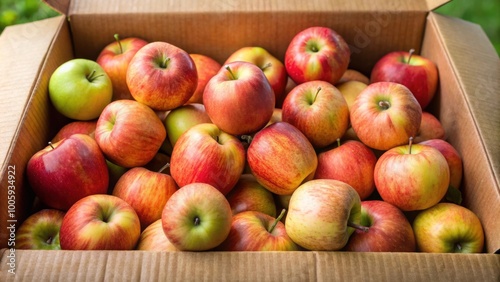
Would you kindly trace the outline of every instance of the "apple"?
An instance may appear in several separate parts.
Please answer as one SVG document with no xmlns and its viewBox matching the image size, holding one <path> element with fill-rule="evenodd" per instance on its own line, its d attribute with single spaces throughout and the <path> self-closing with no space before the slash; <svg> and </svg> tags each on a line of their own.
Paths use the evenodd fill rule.
<svg viewBox="0 0 500 282">
<path fill-rule="evenodd" d="M 433 139 L 441 139 L 445 140 L 446 138 L 444 129 L 441 123 L 436 116 L 428 112 L 424 111 L 422 113 L 422 118 L 419 130 L 417 134 L 414 138 L 414 143 L 420 143 L 426 140 Z"/>
<path fill-rule="evenodd" d="M 112 83 L 109 77 L 99 64 L 91 60 L 78 58 L 69 60 L 61 65 L 54 71 L 50 77 L 48 89 L 49 89 L 49 97 L 56 110 L 63 115 L 69 118 L 77 120 L 90 120 L 98 118 L 103 109 L 111 102 L 113 92 Z"/>
<path fill-rule="evenodd" d="M 336 85 L 350 81 L 355 81 L 360 82 L 366 85 L 370 84 L 370 81 L 368 77 L 362 73 L 356 70 L 352 69 L 347 69 L 342 76 L 337 82 Z"/>
<path fill-rule="evenodd" d="M 170 111 L 167 115 L 164 121 L 169 141 L 173 147 L 174 147 L 179 137 L 188 129 L 198 124 L 203 123 L 211 123 L 210 118 L 206 112 L 203 104 L 195 103 L 184 105 Z"/>
<path fill-rule="evenodd" d="M 460 154 L 451 144 L 444 140 L 440 139 L 429 139 L 418 144 L 427 145 L 435 148 L 440 151 L 446 160 L 447 161 L 450 173 L 450 180 L 447 194 L 445 195 L 446 200 L 459 204 L 460 204 L 462 200 L 460 191 L 462 178 L 463 174 L 463 163 L 462 158 Z"/>
<path fill-rule="evenodd" d="M 341 181 L 329 179 L 315 179 L 307 182 L 299 186 L 292 195 L 290 199 L 288 212 L 285 223 L 285 227 L 288 234 L 293 241 L 304 248 L 313 251 L 333 251 L 342 249 L 347 243 L 349 238 L 355 229 L 349 226 L 356 226 L 360 224 L 361 216 L 361 202 L 357 192 L 349 185 Z"/>
<path fill-rule="evenodd" d="M 264 127 L 271 118 L 275 104 L 275 97 L 272 89 L 266 77 L 261 69 L 254 64 L 240 61 L 226 64 L 207 84 L 203 95 L 203 101 L 206 111 L 212 122 L 218 126 L 223 131 L 233 135 L 252 134 Z"/>
<path fill-rule="evenodd" d="M 214 124 L 204 123 L 193 126 L 182 135 L 181 135 L 172 151 L 170 166 L 171 175 L 178 185 L 180 187 L 196 182 L 207 183 L 217 188 L 222 194 L 226 195 L 234 187 L 243 171 L 245 164 L 245 151 L 243 146 L 239 139 L 221 130 Z"/>
<path fill-rule="evenodd" d="M 117 165 L 108 160 L 106 160 L 106 162 L 108 169 L 109 180 L 107 194 L 111 194 L 115 186 L 119 179 L 128 169 Z"/>
<path fill-rule="evenodd" d="M 26 170 L 29 183 L 34 192 L 44 204 L 54 209 L 67 210 L 76 202 L 87 195 L 107 193 L 109 178 L 108 171 L 105 159 L 95 140 L 90 136 L 83 134 L 74 134 L 67 138 L 55 143 L 51 143 L 43 149 L 35 153 L 28 162 Z"/>
<path fill-rule="evenodd" d="M 227 237 L 231 229 L 232 215 L 231 207 L 223 194 L 212 185 L 204 183 L 191 183 L 182 187 L 173 194 L 167 202 L 162 213 L 162 224 L 163 230 L 168 239 L 177 249 L 185 251 L 203 251 L 213 249 L 222 243 Z"/>
<path fill-rule="evenodd" d="M 305 82 L 294 88 L 287 96 L 282 107 L 282 120 L 291 124 L 301 131 L 308 139 L 315 148 L 323 148 L 331 144 L 343 136 L 349 126 L 349 110 L 346 101 L 340 91 L 334 86 L 327 82 L 318 80 Z"/>
<path fill-rule="evenodd" d="M 365 252 L 414 252 L 416 249 L 416 245 L 414 233 L 410 223 L 402 211 L 390 203 L 378 200 L 361 201 L 361 220 L 360 225 L 368 228 L 356 229 L 349 239 L 348 244 L 342 249 L 346 251 Z"/>
<path fill-rule="evenodd" d="M 423 252 L 442 253 L 479 253 L 483 252 L 484 240 L 484 231 L 480 220 L 474 212 L 462 206 L 452 203 L 439 203 L 434 206 L 419 212 L 416 216 L 413 222 L 413 228 L 415 235 L 418 250 Z"/>
<path fill-rule="evenodd" d="M 247 161 L 252 173 L 260 184 L 273 193 L 280 195 L 290 195 L 301 184 L 313 178 L 317 165 L 317 155 L 313 147 L 304 134 L 291 124 L 284 122 L 276 122 L 259 131 L 254 137 L 247 150 Z"/>
<path fill-rule="evenodd" d="M 341 35 L 330 28 L 318 26 L 314 26 L 305 29 L 297 33 L 290 42 L 285 53 L 284 64 L 288 74 L 298 85 L 307 81 L 322 80 L 334 84 L 341 78 L 347 69 L 350 61 L 350 50 L 348 45 Z"/>
<path fill-rule="evenodd" d="M 86 134 L 94 138 L 94 134 L 96 126 L 97 120 L 93 120 L 91 121 L 73 121 L 67 124 L 60 129 L 52 139 L 50 142 L 55 143 L 76 133 Z"/>
<path fill-rule="evenodd" d="M 60 250 L 59 235 L 60 229 L 65 212 L 54 209 L 43 209 L 36 212 L 31 215 L 24 221 L 20 225 L 16 232 L 15 245 L 16 249 L 48 250 Z"/>
<path fill-rule="evenodd" d="M 202 54 L 189 54 L 193 60 L 195 64 L 197 70 L 198 80 L 197 87 L 191 97 L 186 103 L 198 103 L 203 104 L 203 93 L 206 86 L 209 80 L 218 73 L 222 66 L 217 61 L 210 57 Z"/>
<path fill-rule="evenodd" d="M 104 47 L 99 54 L 96 61 L 104 70 L 108 75 L 111 80 L 113 88 L 113 96 L 112 100 L 125 99 L 133 99 L 126 82 L 126 75 L 129 64 L 135 54 L 143 47 L 148 44 L 148 42 L 138 37 L 131 37 L 120 39 L 118 33 L 113 36 L 115 40 Z"/>
<path fill-rule="evenodd" d="M 164 233 L 162 223 L 162 219 L 160 218 L 151 224 L 143 230 L 138 241 L 136 248 L 137 250 L 152 251 L 180 251 L 176 247 L 172 245 Z"/>
<path fill-rule="evenodd" d="M 374 170 L 377 158 L 372 150 L 361 142 L 354 140 L 348 140 L 344 142 L 339 141 L 337 146 L 321 152 L 318 155 L 318 164 L 314 178 L 317 179 L 333 179 L 345 182 L 354 188 L 358 193 L 361 200 L 368 198 L 372 194 L 375 189 L 374 176 Z"/>
<path fill-rule="evenodd" d="M 170 110 L 185 104 L 192 96 L 198 84 L 198 79 L 196 66 L 193 60 L 187 52 L 180 48 L 166 42 L 157 41 L 149 43 L 140 49 L 131 60 L 127 69 L 126 82 L 133 98 L 139 102 L 144 104 L 155 110 Z"/>
<path fill-rule="evenodd" d="M 275 97 L 275 107 L 280 108 L 286 95 L 285 89 L 287 84 L 288 76 L 284 64 L 267 50 L 262 47 L 254 46 L 250 46 L 246 47 L 242 47 L 231 54 L 226 60 L 224 64 L 237 61 L 242 61 L 252 63 L 259 67 L 263 71 L 273 90 Z"/>
<path fill-rule="evenodd" d="M 227 199 L 232 209 L 233 215 L 245 211 L 258 211 L 273 217 L 276 217 L 276 206 L 274 200 L 273 194 L 259 183 L 252 174 L 242 174 L 235 186 L 226 196 Z"/>
<path fill-rule="evenodd" d="M 128 203 L 136 212 L 139 218 L 141 226 L 141 230 L 143 230 L 155 221 L 161 218 L 162 211 L 166 203 L 173 193 L 179 188 L 171 176 L 160 171 L 152 171 L 142 167 L 133 167 L 122 175 L 116 184 L 112 192 L 112 195 L 119 197 Z"/>
<path fill-rule="evenodd" d="M 109 160 L 118 165 L 124 167 L 129 168 L 137 166 L 143 166 L 153 159 L 166 137 L 166 130 L 164 125 L 152 109 L 143 104 L 133 100 L 118 100 L 112 102 L 104 109 L 97 122 L 95 134 L 95 138 L 101 149 Z"/>
<path fill-rule="evenodd" d="M 400 84 L 391 82 L 379 82 L 370 84 L 359 94 L 351 108 L 350 114 L 351 126 L 360 140 L 366 145 L 374 149 L 381 150 L 387 150 L 400 145 L 407 143 L 409 138 L 416 136 L 420 127 L 422 116 L 422 110 L 417 101 L 408 88 Z"/>
<path fill-rule="evenodd" d="M 404 211 L 413 211 L 426 209 L 438 203 L 445 195 L 448 189 L 450 178 L 450 174 L 448 164 L 443 155 L 436 149 L 428 145 L 412 144 L 411 138 L 409 144 L 395 147 L 383 153 L 379 158 L 375 166 L 374 173 L 375 187 L 383 200 L 392 204 Z"/>
<path fill-rule="evenodd" d="M 431 61 L 425 57 L 413 54 L 414 50 L 412 48 L 409 52 L 401 51 L 396 51 L 388 53 L 377 61 L 372 70 L 370 79 L 372 83 L 377 82 L 386 81 L 399 83 L 405 85 L 412 92 L 423 110 L 427 107 L 433 98 L 436 92 L 438 81 L 438 71 L 436 65 Z"/>
<path fill-rule="evenodd" d="M 85 197 L 76 202 L 66 213 L 63 219 L 60 231 L 60 244 L 62 249 L 67 250 L 130 250 L 134 249 L 141 233 L 140 221 L 134 209 L 127 203 L 123 200 L 115 196 L 103 194 L 97 194 Z"/>
<path fill-rule="evenodd" d="M 352 105 L 357 97 L 361 91 L 365 89 L 368 85 L 362 82 L 353 80 L 352 81 L 348 81 L 341 83 L 336 84 L 337 89 L 341 92 L 343 96 L 347 103 L 349 110 L 350 110 Z"/>
<path fill-rule="evenodd" d="M 230 232 L 226 239 L 217 249 L 224 251 L 296 251 L 300 250 L 299 246 L 291 240 L 286 231 L 284 223 L 280 221 L 281 217 L 286 213 L 283 209 L 280 216 L 276 218 L 258 211 L 244 211 L 233 216 Z"/>
</svg>

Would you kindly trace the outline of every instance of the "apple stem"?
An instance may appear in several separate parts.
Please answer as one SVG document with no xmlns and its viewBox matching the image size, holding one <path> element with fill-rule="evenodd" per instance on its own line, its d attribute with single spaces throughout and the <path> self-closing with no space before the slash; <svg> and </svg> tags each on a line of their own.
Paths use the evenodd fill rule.
<svg viewBox="0 0 500 282">
<path fill-rule="evenodd" d="M 319 93 L 322 89 L 321 87 L 318 87 L 317 91 L 312 102 L 314 103 Z"/>
<path fill-rule="evenodd" d="M 158 171 L 160 173 L 162 173 L 165 169 L 170 167 L 170 163 L 166 163 L 165 165 L 161 167 Z"/>
<path fill-rule="evenodd" d="M 194 225 L 197 226 L 200 224 L 200 219 L 197 215 L 194 219 Z"/>
<path fill-rule="evenodd" d="M 94 76 L 96 72 L 94 68 L 91 73 L 87 76 L 87 79 L 91 82 L 97 78 L 101 76 L 103 76 L 103 74 L 100 74 L 96 76 Z"/>
<path fill-rule="evenodd" d="M 236 78 L 230 67 L 231 66 L 226 66 L 225 68 L 227 69 L 230 74 L 231 78 L 234 80 L 236 80 Z"/>
<path fill-rule="evenodd" d="M 411 154 L 411 150 L 413 142 L 413 137 L 409 137 L 409 154 Z"/>
<path fill-rule="evenodd" d="M 272 233 L 274 229 L 280 220 L 282 219 L 284 215 L 286 210 L 284 209 L 282 209 L 281 213 L 279 215 L 275 220 L 273 223 L 273 224 L 268 231 L 270 233 Z"/>
<path fill-rule="evenodd" d="M 45 243 L 49 244 L 48 245 L 52 244 L 54 238 L 53 237 L 49 237 L 46 241 Z"/>
<path fill-rule="evenodd" d="M 52 144 L 52 142 L 49 141 L 48 144 L 53 150 L 54 148 Z"/>
<path fill-rule="evenodd" d="M 119 34 L 114 34 L 114 37 L 115 39 L 118 43 L 120 50 L 120 54 L 123 54 L 123 49 L 119 38 Z"/>
<path fill-rule="evenodd" d="M 160 63 L 160 67 L 162 68 L 166 68 L 170 59 L 168 56 L 167 58 L 166 58 L 161 62 Z"/>
<path fill-rule="evenodd" d="M 360 230 L 366 233 L 367 232 L 369 231 L 369 227 L 364 226 L 353 222 L 349 222 L 348 221 L 347 226 L 354 228 L 358 230 Z"/>
<path fill-rule="evenodd" d="M 409 56 L 407 62 L 407 64 L 410 64 L 410 61 L 413 54 L 415 50 L 414 49 L 410 49 L 409 52 Z"/>
<path fill-rule="evenodd" d="M 341 145 L 341 139 L 339 138 L 337 138 L 336 142 L 337 140 L 337 146 L 340 147 Z"/>
<path fill-rule="evenodd" d="M 253 139 L 251 135 L 241 135 L 240 138 L 245 141 L 249 144 L 251 143 L 252 139 Z"/>
<path fill-rule="evenodd" d="M 260 69 L 263 71 L 268 68 L 272 66 L 272 65 L 270 62 L 266 64 Z"/>
<path fill-rule="evenodd" d="M 462 247 L 461 247 L 460 243 L 457 243 L 455 246 L 456 251 L 461 252 L 462 251 Z"/>
<path fill-rule="evenodd" d="M 391 105 L 390 104 L 388 101 L 379 101 L 378 105 L 384 110 L 385 110 L 389 109 Z"/>
</svg>

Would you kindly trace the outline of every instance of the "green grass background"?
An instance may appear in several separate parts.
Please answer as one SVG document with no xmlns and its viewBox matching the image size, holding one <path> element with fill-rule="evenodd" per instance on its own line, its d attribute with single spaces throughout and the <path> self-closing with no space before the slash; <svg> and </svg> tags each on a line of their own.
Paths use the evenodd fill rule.
<svg viewBox="0 0 500 282">
<path fill-rule="evenodd" d="M 499 54 L 500 54 L 500 0 L 454 0 L 435 10 L 439 13 L 456 17 L 479 24 L 488 36 Z M 58 15 L 58 13 L 52 10 L 39 0 L 1 0 L 0 5 L 0 33 L 7 25 L 29 22 Z"/>
</svg>

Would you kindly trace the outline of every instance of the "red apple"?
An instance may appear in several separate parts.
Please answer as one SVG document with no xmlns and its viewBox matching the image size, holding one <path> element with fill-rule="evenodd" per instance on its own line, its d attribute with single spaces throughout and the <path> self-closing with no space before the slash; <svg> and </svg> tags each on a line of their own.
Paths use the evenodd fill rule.
<svg viewBox="0 0 500 282">
<path fill-rule="evenodd" d="M 203 103 L 203 93 L 206 86 L 209 80 L 218 73 L 222 66 L 216 61 L 210 57 L 205 55 L 199 54 L 190 54 L 190 55 L 194 62 L 197 70 L 198 78 L 197 88 L 195 90 L 193 94 L 187 103 Z"/>
<path fill-rule="evenodd" d="M 60 250 L 59 233 L 63 218 L 65 214 L 63 211 L 52 209 L 43 209 L 32 214 L 24 221 L 22 223 L 16 231 L 15 244 L 16 249 L 51 250 Z"/>
<path fill-rule="evenodd" d="M 260 184 L 257 181 L 252 174 L 242 174 L 235 186 L 226 196 L 231 207 L 233 214 L 236 214 L 245 211 L 258 211 L 273 217 L 276 217 L 276 206 L 274 200 L 273 194 Z"/>
<path fill-rule="evenodd" d="M 308 139 L 315 148 L 322 148 L 331 144 L 343 136 L 349 126 L 349 110 L 346 101 L 340 91 L 334 86 L 327 82 L 318 80 L 305 82 L 294 88 L 287 96 L 283 104 L 282 111 L 282 120 L 291 124 L 300 130 Z"/>
<path fill-rule="evenodd" d="M 329 179 L 316 179 L 307 182 L 299 186 L 292 195 L 290 199 L 288 212 L 285 223 L 286 230 L 291 239 L 297 244 L 308 250 L 317 251 L 333 251 L 342 249 L 347 243 L 349 238 L 355 229 L 349 226 L 360 224 L 361 216 L 361 204 L 360 199 L 356 191 L 349 185 L 340 181 Z"/>
<path fill-rule="evenodd" d="M 197 87 L 198 79 L 196 67 L 194 62 L 187 52 L 169 43 L 157 41 L 149 43 L 138 51 L 131 61 L 127 70 L 126 81 L 133 98 L 155 110 L 171 110 L 186 103 L 190 99 Z"/>
<path fill-rule="evenodd" d="M 149 42 L 137 37 L 131 37 L 123 39 L 120 39 L 118 34 L 114 34 L 115 41 L 105 46 L 98 56 L 96 62 L 103 68 L 110 78 L 113 86 L 113 100 L 124 99 L 133 99 L 126 82 L 126 75 L 129 64 L 135 54 L 144 46 Z"/>
<path fill-rule="evenodd" d="M 43 203 L 52 208 L 63 210 L 67 210 L 77 201 L 86 196 L 94 194 L 103 194 L 107 192 L 109 179 L 108 171 L 105 159 L 95 140 L 90 136 L 83 134 L 74 134 L 69 137 L 53 144 L 51 143 L 46 147 L 33 155 L 28 162 L 26 171 L 31 188 Z"/>
<path fill-rule="evenodd" d="M 420 143 L 426 140 L 433 139 L 441 139 L 445 140 L 446 136 L 445 135 L 445 131 L 440 121 L 432 114 L 423 110 L 422 114 L 422 118 L 419 130 L 417 134 L 414 138 L 414 143 Z"/>
<path fill-rule="evenodd" d="M 237 50 L 230 55 L 226 60 L 224 64 L 237 61 L 243 61 L 255 64 L 263 71 L 273 90 L 275 97 L 275 101 L 276 107 L 280 108 L 286 95 L 285 90 L 288 78 L 284 64 L 265 49 L 261 47 L 244 47 Z"/>
<path fill-rule="evenodd" d="M 279 217 L 275 218 L 269 215 L 256 211 L 244 211 L 233 216 L 230 232 L 226 239 L 217 249 L 224 251 L 299 251 L 299 246 L 293 242 L 287 234 L 284 223 L 280 221 L 281 217 L 286 213 L 284 209 Z"/>
<path fill-rule="evenodd" d="M 134 249 L 141 232 L 139 219 L 133 208 L 123 200 L 115 196 L 103 194 L 98 194 L 85 197 L 78 201 L 68 210 L 63 219 L 60 231 L 60 240 L 61 248 L 65 250 L 130 250 Z"/>
<path fill-rule="evenodd" d="M 104 109 L 97 122 L 95 134 L 95 138 L 100 147 L 108 159 L 117 165 L 128 168 L 138 166 L 143 166 L 153 159 L 166 137 L 166 129 L 161 121 L 152 109 L 145 105 L 133 100 L 118 100 L 111 103 Z"/>
<path fill-rule="evenodd" d="M 247 150 L 247 160 L 250 168 L 253 174 L 259 183 L 272 192 L 279 195 L 290 195 L 300 184 L 313 178 L 318 162 L 316 153 L 313 147 L 304 134 L 292 125 L 285 122 L 276 122 L 264 128 L 255 135 Z"/>
<path fill-rule="evenodd" d="M 141 234 L 136 248 L 137 250 L 152 251 L 179 251 L 168 239 L 163 231 L 162 220 L 158 219 L 143 230 Z"/>
<path fill-rule="evenodd" d="M 438 81 L 438 71 L 436 66 L 433 62 L 426 58 L 418 55 L 413 54 L 413 49 L 409 52 L 399 51 L 391 52 L 379 59 L 372 69 L 370 78 L 372 83 L 384 81 L 400 83 L 406 86 L 412 92 L 422 109 L 426 108 L 433 98 L 436 92 Z"/>
<path fill-rule="evenodd" d="M 338 82 L 337 80 L 336 87 L 337 85 L 337 84 L 344 83 L 350 81 L 355 81 L 360 82 L 366 85 L 370 84 L 370 81 L 368 77 L 362 73 L 356 70 L 352 69 L 347 69 L 339 80 Z"/>
<path fill-rule="evenodd" d="M 143 230 L 155 221 L 161 218 L 162 211 L 166 203 L 173 193 L 178 189 L 177 185 L 171 176 L 160 171 L 151 171 L 142 167 L 136 167 L 129 170 L 119 179 L 114 188 L 112 194 L 124 200 L 134 208 L 140 220 L 141 226 L 141 230 Z"/>
<path fill-rule="evenodd" d="M 317 179 L 333 179 L 345 182 L 354 188 L 358 193 L 361 200 L 368 198 L 372 194 L 375 189 L 374 178 L 374 170 L 377 159 L 373 151 L 361 142 L 353 140 L 349 140 L 342 143 L 339 141 L 337 146 L 322 152 L 318 153 L 318 166 L 314 178 Z"/>
<path fill-rule="evenodd" d="M 76 133 L 86 134 L 94 138 L 94 134 L 96 126 L 97 120 L 93 120 L 91 121 L 73 121 L 69 123 L 62 127 L 52 139 L 50 142 L 55 143 Z"/>
<path fill-rule="evenodd" d="M 438 203 L 445 195 L 447 191 L 450 179 L 450 174 L 448 165 L 443 155 L 436 149 L 428 145 L 414 144 L 409 144 L 395 147 L 385 152 L 377 161 L 374 172 L 374 177 L 376 188 L 383 200 L 392 204 L 404 211 L 413 211 L 426 209 Z"/>
<path fill-rule="evenodd" d="M 235 137 L 219 129 L 215 124 L 205 123 L 196 125 L 185 132 L 178 140 L 173 150 L 171 158 L 170 167 L 171 175 L 179 186 L 182 187 L 188 184 L 197 182 L 206 183 L 216 187 L 219 191 L 225 195 L 234 187 L 243 171 L 245 164 L 245 151 L 241 142 Z"/>
<path fill-rule="evenodd" d="M 206 111 L 212 122 L 218 126 L 221 130 L 233 135 L 249 134 L 254 133 L 264 127 L 271 118 L 275 104 L 275 97 L 272 89 L 266 77 L 260 68 L 251 63 L 245 62 L 233 62 L 225 65 L 208 83 L 203 94 L 203 101 Z"/>
<path fill-rule="evenodd" d="M 340 34 L 330 28 L 317 26 L 304 29 L 295 35 L 289 44 L 285 53 L 284 63 L 288 74 L 298 85 L 307 81 L 322 80 L 334 84 L 340 79 L 347 69 L 350 61 L 350 50 L 348 45 Z"/>
<path fill-rule="evenodd" d="M 365 252 L 414 252 L 416 248 L 415 238 L 411 224 L 401 210 L 387 202 L 377 200 L 361 201 L 361 220 L 360 225 L 367 228 L 356 229 L 349 239 L 348 243 L 344 248 L 345 251 Z"/>
<path fill-rule="evenodd" d="M 463 165 L 462 158 L 460 154 L 451 144 L 444 140 L 440 139 L 429 139 L 418 144 L 427 145 L 433 147 L 440 151 L 447 161 L 450 172 L 450 180 L 449 185 L 448 192 L 445 199 L 459 204 L 461 203 L 461 197 L 460 192 L 463 173 Z"/>
<path fill-rule="evenodd" d="M 418 213 L 413 222 L 413 228 L 415 235 L 418 250 L 423 252 L 442 253 L 479 253 L 483 252 L 484 242 L 484 233 L 481 221 L 474 212 L 462 206 L 452 203 L 439 203 L 434 206 L 422 211 Z"/>
<path fill-rule="evenodd" d="M 370 84 L 359 94 L 351 108 L 350 117 L 352 127 L 359 139 L 366 145 L 374 149 L 381 150 L 387 150 L 400 145 L 407 143 L 409 138 L 416 136 L 419 129 L 422 117 L 422 109 L 413 95 L 406 87 L 400 84 L 391 82 L 379 82 Z"/>
<path fill-rule="evenodd" d="M 195 125 L 202 123 L 211 123 L 210 117 L 208 115 L 203 104 L 193 103 L 181 106 L 169 112 L 164 121 L 167 133 L 168 139 L 172 146 L 176 146 L 175 145 L 178 139 L 184 132 Z"/>
<path fill-rule="evenodd" d="M 232 215 L 231 208 L 227 200 L 219 190 L 209 184 L 201 183 L 192 183 L 182 187 L 171 196 L 164 208 L 162 215 L 162 224 L 164 232 L 170 242 L 179 250 L 192 251 L 201 251 L 213 249 L 222 243 L 227 237 L 231 229 Z"/>
</svg>

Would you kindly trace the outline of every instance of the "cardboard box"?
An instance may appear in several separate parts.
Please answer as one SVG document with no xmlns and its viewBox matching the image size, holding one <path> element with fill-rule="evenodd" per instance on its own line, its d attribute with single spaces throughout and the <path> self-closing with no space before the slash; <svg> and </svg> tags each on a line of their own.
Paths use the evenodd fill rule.
<svg viewBox="0 0 500 282">
<path fill-rule="evenodd" d="M 500 133 L 500 100 L 497 95 L 500 88 L 500 65 L 498 56 L 482 29 L 475 24 L 433 13 L 433 9 L 447 2 L 443 0 L 411 1 L 382 0 L 318 1 L 192 1 L 151 1 L 46 0 L 65 15 L 32 23 L 8 27 L 0 37 L 0 157 L 3 161 L 0 179 L 0 248 L 0 273 L 7 281 L 36 279 L 42 281 L 151 280 L 168 279 L 173 280 L 296 281 L 319 280 L 462 281 L 499 281 L 500 275 L 500 244 Z M 282 60 L 289 40 L 300 30 L 313 25 L 329 26 L 339 32 L 350 45 L 352 50 L 351 67 L 367 74 L 378 58 L 390 51 L 414 49 L 438 64 L 440 75 L 439 93 L 430 107 L 444 125 L 449 141 L 461 153 L 464 163 L 463 191 L 464 205 L 480 216 L 486 235 L 485 254 L 370 253 L 322 252 L 188 253 L 145 252 L 139 251 L 12 251 L 9 246 L 11 235 L 9 225 L 19 226 L 32 211 L 34 195 L 26 184 L 24 172 L 27 161 L 36 151 L 40 150 L 62 125 L 69 122 L 55 112 L 48 98 L 47 87 L 50 76 L 59 65 L 75 56 L 95 59 L 100 50 L 111 41 L 114 33 L 119 33 L 122 37 L 139 36 L 149 41 L 158 40 L 169 42 L 188 51 L 206 54 L 222 62 L 233 51 L 243 46 L 261 45 Z M 8 194 L 15 195 L 15 206 L 9 206 Z M 15 175 L 15 185 L 9 185 L 9 175 Z"/>
</svg>

